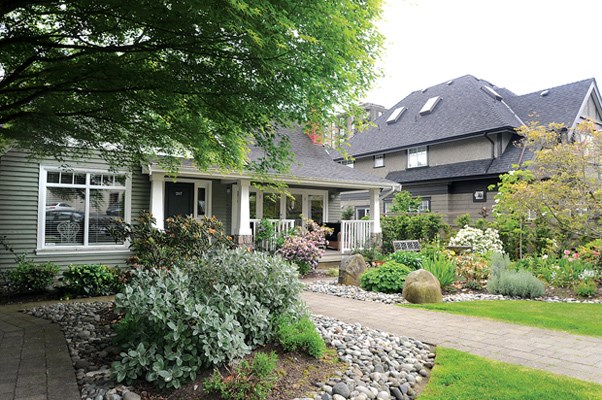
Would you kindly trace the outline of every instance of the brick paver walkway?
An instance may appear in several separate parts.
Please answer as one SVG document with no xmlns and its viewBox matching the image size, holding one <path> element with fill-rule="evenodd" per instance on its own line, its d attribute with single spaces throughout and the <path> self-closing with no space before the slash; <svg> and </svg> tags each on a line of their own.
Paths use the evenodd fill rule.
<svg viewBox="0 0 602 400">
<path fill-rule="evenodd" d="M 80 397 L 75 375 L 65 338 L 59 326 L 48 321 L 17 312 L 14 307 L 0 307 L 0 399 L 5 400 L 79 400 Z"/>
<path fill-rule="evenodd" d="M 562 332 L 511 324 L 478 318 L 423 310 L 412 309 L 372 302 L 366 302 L 310 292 L 303 292 L 302 297 L 313 313 L 334 317 L 349 323 L 359 322 L 363 325 L 395 334 L 412 337 L 428 343 L 456 349 L 492 359 L 539 369 L 597 383 L 602 385 L 602 339 L 568 334 Z"/>
</svg>

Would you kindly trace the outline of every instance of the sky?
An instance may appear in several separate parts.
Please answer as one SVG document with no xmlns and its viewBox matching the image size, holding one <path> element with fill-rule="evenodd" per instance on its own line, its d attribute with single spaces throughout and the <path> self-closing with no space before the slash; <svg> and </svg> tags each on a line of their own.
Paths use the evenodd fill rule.
<svg viewBox="0 0 602 400">
<path fill-rule="evenodd" d="M 517 94 L 524 94 L 589 78 L 594 78 L 602 85 L 602 54 L 601 37 L 602 1 L 596 0 L 385 0 L 383 18 L 377 25 L 385 38 L 385 50 L 379 65 L 382 69 L 383 75 L 369 92 L 365 100 L 390 108 L 411 92 L 469 74 L 498 86 L 507 88 Z"/>
</svg>

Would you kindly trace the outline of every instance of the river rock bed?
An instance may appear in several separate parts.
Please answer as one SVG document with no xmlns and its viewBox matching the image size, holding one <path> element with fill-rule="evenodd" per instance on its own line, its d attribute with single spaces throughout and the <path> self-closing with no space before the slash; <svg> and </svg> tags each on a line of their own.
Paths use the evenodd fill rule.
<svg viewBox="0 0 602 400">
<path fill-rule="evenodd" d="M 335 348 L 340 358 L 349 364 L 349 370 L 321 384 L 316 384 L 322 391 L 313 398 L 318 400 L 341 400 L 346 399 L 359 400 L 386 399 L 405 400 L 414 399 L 417 394 L 417 386 L 428 376 L 433 365 L 435 355 L 429 346 L 412 338 L 396 336 L 377 330 L 366 328 L 359 324 L 347 324 L 333 318 L 318 316 L 312 316 L 314 323 L 327 344 Z"/>
<path fill-rule="evenodd" d="M 370 301 L 387 304 L 410 304 L 399 294 L 389 294 L 377 292 L 370 292 L 355 286 L 338 285 L 336 280 L 323 280 L 306 283 L 304 289 L 307 291 L 326 294 L 346 298 L 364 301 Z M 443 302 L 459 302 L 483 300 L 526 300 L 520 298 L 484 293 L 455 293 L 443 295 Z M 550 297 L 540 297 L 531 300 L 535 301 L 554 302 L 577 303 L 589 303 L 602 304 L 602 299 L 586 299 L 564 298 L 556 296 Z"/>
<path fill-rule="evenodd" d="M 315 384 L 318 393 L 312 398 L 322 400 L 341 400 L 346 399 L 361 400 L 384 399 L 407 400 L 415 398 L 417 385 L 427 376 L 434 363 L 434 355 L 429 346 L 411 338 L 394 336 L 380 331 L 363 327 L 359 324 L 347 324 L 333 318 L 312 316 L 316 327 L 327 343 L 336 349 L 341 359 L 349 364 L 349 368 L 326 382 L 319 382 Z M 115 383 L 111 378 L 110 362 L 119 358 L 120 349 L 113 345 L 114 332 L 109 323 L 118 317 L 113 312 L 113 302 L 80 302 L 52 304 L 33 308 L 27 312 L 36 317 L 48 319 L 60 325 L 65 335 L 83 400 L 139 400 L 140 396 L 132 391 L 126 386 Z"/>
</svg>

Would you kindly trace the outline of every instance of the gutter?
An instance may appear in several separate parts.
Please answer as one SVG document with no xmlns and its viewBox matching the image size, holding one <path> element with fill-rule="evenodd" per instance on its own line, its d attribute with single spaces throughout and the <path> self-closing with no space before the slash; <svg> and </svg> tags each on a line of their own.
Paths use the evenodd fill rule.
<svg viewBox="0 0 602 400">
<path fill-rule="evenodd" d="M 402 187 L 402 184 L 400 184 L 396 186 L 389 189 L 385 191 L 379 195 L 379 200 L 383 200 L 390 195 L 396 192 L 397 192 L 401 191 Z"/>
</svg>

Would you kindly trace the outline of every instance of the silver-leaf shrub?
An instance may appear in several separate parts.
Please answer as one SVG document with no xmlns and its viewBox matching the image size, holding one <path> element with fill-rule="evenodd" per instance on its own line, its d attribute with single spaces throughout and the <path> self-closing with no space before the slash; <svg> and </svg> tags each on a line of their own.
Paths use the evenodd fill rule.
<svg viewBox="0 0 602 400">
<path fill-rule="evenodd" d="M 275 321 L 281 315 L 287 313 L 299 314 L 301 309 L 299 298 L 301 287 L 295 267 L 281 258 L 259 253 L 252 253 L 240 249 L 236 250 L 220 250 L 205 256 L 192 266 L 167 269 L 147 269 L 135 271 L 133 278 L 121 294 L 116 295 L 116 309 L 126 314 L 118 329 L 118 335 L 124 343 L 125 351 L 121 353 L 121 361 L 115 362 L 112 368 L 117 381 L 130 381 L 141 378 L 157 383 L 161 387 L 180 387 L 183 382 L 196 378 L 199 369 L 224 363 L 248 354 L 252 349 L 272 339 L 275 333 Z"/>
</svg>

